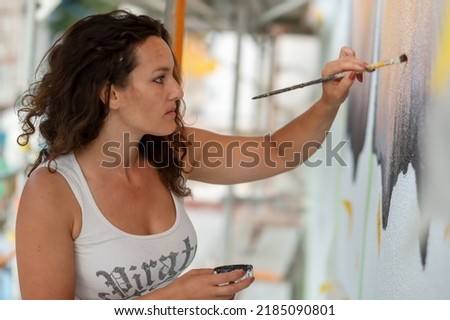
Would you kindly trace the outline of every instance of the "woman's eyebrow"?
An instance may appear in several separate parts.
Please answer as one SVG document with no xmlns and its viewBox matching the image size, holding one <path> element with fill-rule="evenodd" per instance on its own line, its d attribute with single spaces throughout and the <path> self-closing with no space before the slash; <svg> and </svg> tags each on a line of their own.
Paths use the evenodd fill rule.
<svg viewBox="0 0 450 320">
<path fill-rule="evenodd" d="M 155 69 L 151 72 L 153 73 L 162 72 L 170 72 L 171 69 L 168 67 L 159 67 Z"/>
</svg>

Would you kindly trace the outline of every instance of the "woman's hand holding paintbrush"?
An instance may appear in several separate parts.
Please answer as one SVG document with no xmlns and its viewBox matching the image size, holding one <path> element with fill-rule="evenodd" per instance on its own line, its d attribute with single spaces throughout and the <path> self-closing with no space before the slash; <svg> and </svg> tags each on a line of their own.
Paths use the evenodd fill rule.
<svg viewBox="0 0 450 320">
<path fill-rule="evenodd" d="M 263 98 L 277 94 L 301 88 L 315 84 L 322 83 L 334 80 L 338 80 L 343 78 L 348 75 L 354 79 L 355 76 L 359 78 L 360 82 L 362 79 L 362 72 L 372 72 L 379 68 L 386 66 L 402 63 L 407 61 L 407 57 L 406 54 L 403 54 L 398 57 L 392 59 L 379 62 L 362 66 L 361 69 L 355 69 L 352 71 L 345 71 L 331 74 L 318 79 L 303 83 L 281 89 L 276 90 L 268 92 L 264 94 L 253 97 L 252 99 L 258 99 Z M 356 73 L 353 75 L 350 73 Z"/>
</svg>

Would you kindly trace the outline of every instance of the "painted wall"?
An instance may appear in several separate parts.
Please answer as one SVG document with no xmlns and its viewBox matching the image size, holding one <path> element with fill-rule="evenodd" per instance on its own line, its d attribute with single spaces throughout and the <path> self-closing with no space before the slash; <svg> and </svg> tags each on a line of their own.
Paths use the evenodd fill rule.
<svg viewBox="0 0 450 320">
<path fill-rule="evenodd" d="M 312 184 L 305 280 L 305 298 L 321 299 L 450 299 L 450 145 L 448 120 L 450 113 L 450 1 L 371 0 L 357 1 L 337 1 L 341 10 L 335 24 L 349 31 L 345 36 L 336 32 L 330 33 L 335 45 L 327 48 L 326 56 L 336 57 L 341 46 L 348 45 L 354 48 L 358 56 L 369 62 L 388 59 L 407 53 L 408 63 L 379 69 L 371 74 L 366 74 L 363 84 L 355 84 L 332 129 L 332 139 L 326 142 L 337 146 L 339 141 L 348 141 L 339 153 L 344 163 L 337 161 L 309 171 L 309 177 Z M 327 148 L 323 148 L 315 157 L 330 157 Z"/>
</svg>

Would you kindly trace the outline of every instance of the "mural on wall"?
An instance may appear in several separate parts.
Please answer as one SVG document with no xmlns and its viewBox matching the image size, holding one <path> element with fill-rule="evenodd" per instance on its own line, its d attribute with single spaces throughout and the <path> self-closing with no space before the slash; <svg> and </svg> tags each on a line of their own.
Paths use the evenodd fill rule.
<svg viewBox="0 0 450 320">
<path fill-rule="evenodd" d="M 320 193 L 316 201 L 317 228 L 321 235 L 332 235 L 330 242 L 312 249 L 326 251 L 326 257 L 320 261 L 328 267 L 322 274 L 309 272 L 320 277 L 311 281 L 321 298 L 356 299 L 450 299 L 450 199 L 448 192 L 450 185 L 450 144 L 448 144 L 450 107 L 450 1 L 368 0 L 342 0 L 347 6 L 352 22 L 347 39 L 339 39 L 339 44 L 350 45 L 362 59 L 372 62 L 398 57 L 405 52 L 409 62 L 379 69 L 371 74 L 366 74 L 362 84 L 355 83 L 350 93 L 345 111 L 336 121 L 333 130 L 349 141 L 343 153 L 348 165 L 322 169 Z M 331 211 L 333 223 L 325 224 L 329 217 Z M 323 201 L 324 192 L 331 201 Z M 308 298 L 317 298 L 313 292 Z"/>
<path fill-rule="evenodd" d="M 381 60 L 393 58 L 405 53 L 408 57 L 408 64 L 379 70 L 379 79 L 377 88 L 373 144 L 373 151 L 381 168 L 382 176 L 382 197 L 381 204 L 382 228 L 386 229 L 388 224 L 392 192 L 400 173 L 406 174 L 410 163 L 416 172 L 417 190 L 420 194 L 423 160 L 423 141 L 421 137 L 425 130 L 426 104 L 428 100 L 428 86 L 437 29 L 435 23 L 438 19 L 437 2 L 421 2 L 413 5 L 408 1 L 385 1 L 383 5 L 381 27 L 377 32 L 381 33 L 379 56 Z M 353 178 L 358 170 L 358 160 L 365 142 L 371 83 L 371 76 L 366 74 L 363 85 L 351 92 L 348 101 L 347 128 L 353 159 Z M 368 2 L 352 1 L 352 14 L 351 43 L 361 59 L 370 62 L 374 62 L 375 23 L 377 0 L 372 0 Z M 421 256 L 423 267 L 426 262 L 427 232 L 421 235 Z M 401 12 L 401 18 L 394 13 Z"/>
<path fill-rule="evenodd" d="M 450 246 L 450 198 L 447 193 L 450 188 L 450 168 L 447 161 L 450 157 L 450 144 L 446 141 L 449 133 L 449 129 L 448 122 L 450 118 L 450 45 L 450 1 L 447 1 L 441 11 L 443 17 L 439 26 L 440 31 L 438 38 L 438 43 L 433 61 L 434 63 L 430 88 L 432 98 L 429 104 L 430 114 L 427 118 L 427 122 L 429 129 L 424 140 L 428 141 L 426 153 L 432 155 L 431 163 L 426 169 L 426 173 L 424 181 L 425 189 L 424 201 L 427 212 L 427 221 L 435 220 L 439 222 L 440 228 L 437 233 L 438 241 L 443 243 L 444 246 Z"/>
<path fill-rule="evenodd" d="M 349 95 L 348 100 L 347 125 L 347 133 L 353 157 L 353 178 L 355 178 L 358 167 L 358 161 L 365 142 L 369 108 L 369 99 L 371 83 L 371 75 L 366 73 L 362 84 L 358 86 L 358 90 L 352 90 Z M 350 40 L 351 46 L 356 52 L 359 58 L 369 63 L 374 62 L 375 23 L 377 4 L 377 0 L 369 0 L 367 1 L 353 1 L 351 9 L 351 31 Z"/>
<path fill-rule="evenodd" d="M 399 68 L 391 68 L 379 74 L 374 132 L 373 150 L 381 167 L 382 181 L 382 226 L 384 230 L 388 227 L 390 208 L 393 189 L 401 173 L 405 174 L 411 164 L 416 174 L 416 190 L 420 201 L 422 170 L 424 163 L 424 147 L 422 137 L 426 129 L 425 124 L 426 107 L 429 99 L 429 81 L 431 74 L 433 51 L 436 46 L 435 40 L 437 31 L 435 22 L 439 20 L 439 12 L 436 1 L 422 1 L 412 4 L 410 1 L 385 1 L 383 6 L 380 45 L 380 57 L 394 57 L 406 52 L 408 59 L 408 63 Z M 422 263 L 425 268 L 426 262 L 426 252 L 428 235 L 425 231 L 420 242 Z M 402 12 L 401 19 L 394 13 Z"/>
</svg>

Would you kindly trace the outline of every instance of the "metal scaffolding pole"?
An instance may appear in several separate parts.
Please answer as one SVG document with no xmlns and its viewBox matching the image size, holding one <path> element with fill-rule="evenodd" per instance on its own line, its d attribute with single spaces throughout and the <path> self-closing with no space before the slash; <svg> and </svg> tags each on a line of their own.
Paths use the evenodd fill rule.
<svg viewBox="0 0 450 320">
<path fill-rule="evenodd" d="M 242 39 L 246 28 L 247 8 L 247 2 L 242 0 L 238 1 L 236 6 L 237 16 L 237 42 L 235 56 L 236 54 L 235 69 L 233 102 L 231 120 L 231 134 L 237 134 L 238 106 L 240 90 L 239 91 L 240 83 L 241 54 L 242 48 Z M 224 262 L 228 264 L 231 260 L 231 256 L 233 245 L 233 215 L 236 201 L 234 187 L 235 186 L 229 184 L 227 198 L 225 202 L 225 212 L 226 218 L 225 229 L 224 254 Z"/>
</svg>

